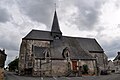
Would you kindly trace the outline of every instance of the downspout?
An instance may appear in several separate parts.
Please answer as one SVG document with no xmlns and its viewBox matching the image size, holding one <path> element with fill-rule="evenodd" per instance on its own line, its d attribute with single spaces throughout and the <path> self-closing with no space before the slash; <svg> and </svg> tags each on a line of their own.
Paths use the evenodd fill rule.
<svg viewBox="0 0 120 80">
<path fill-rule="evenodd" d="M 41 58 L 40 61 L 40 77 L 42 77 L 41 70 Z"/>
<path fill-rule="evenodd" d="M 105 62 L 104 57 L 104 53 L 102 53 L 103 61 L 103 65 L 105 71 Z"/>
<path fill-rule="evenodd" d="M 95 72 L 96 76 L 99 76 L 99 68 L 97 63 L 97 59 L 95 59 Z"/>
</svg>

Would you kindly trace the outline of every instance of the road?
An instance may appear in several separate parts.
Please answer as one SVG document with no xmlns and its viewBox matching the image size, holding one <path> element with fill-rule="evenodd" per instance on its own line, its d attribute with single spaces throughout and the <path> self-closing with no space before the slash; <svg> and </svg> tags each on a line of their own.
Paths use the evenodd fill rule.
<svg viewBox="0 0 120 80">
<path fill-rule="evenodd" d="M 48 78 L 47 76 L 47 78 L 43 77 L 45 78 L 41 77 L 34 77 L 20 76 L 14 74 L 16 73 L 10 72 L 6 72 L 5 75 L 6 79 L 5 77 L 5 80 L 120 80 L 120 74 L 115 74 L 100 76 L 90 76 L 76 77 L 52 77 Z"/>
</svg>

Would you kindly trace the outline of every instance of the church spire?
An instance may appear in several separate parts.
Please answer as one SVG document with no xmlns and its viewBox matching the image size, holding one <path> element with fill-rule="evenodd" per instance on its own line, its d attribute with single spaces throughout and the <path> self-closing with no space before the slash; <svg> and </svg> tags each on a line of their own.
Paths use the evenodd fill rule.
<svg viewBox="0 0 120 80">
<path fill-rule="evenodd" d="M 56 10 L 55 11 L 53 21 L 51 32 L 60 33 L 62 33 L 60 29 L 58 20 Z"/>
<path fill-rule="evenodd" d="M 61 39 L 62 35 L 62 33 L 60 29 L 58 20 L 56 10 L 55 11 L 53 21 L 52 25 L 51 34 L 54 40 L 55 40 L 58 39 L 56 40 Z"/>
</svg>

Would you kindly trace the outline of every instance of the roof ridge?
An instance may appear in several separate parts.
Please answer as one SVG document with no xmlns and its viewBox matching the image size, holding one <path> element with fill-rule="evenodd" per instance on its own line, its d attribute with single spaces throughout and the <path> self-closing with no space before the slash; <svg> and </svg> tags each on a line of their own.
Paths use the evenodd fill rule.
<svg viewBox="0 0 120 80">
<path fill-rule="evenodd" d="M 33 31 L 37 31 L 46 32 L 50 32 L 52 31 L 41 30 L 33 29 L 29 32 Z"/>
<path fill-rule="evenodd" d="M 95 40 L 95 38 L 90 38 L 84 37 L 80 37 L 68 36 L 64 36 L 62 37 L 72 38 L 76 38 L 80 39 L 78 38 L 85 39 L 90 39 Z"/>
</svg>

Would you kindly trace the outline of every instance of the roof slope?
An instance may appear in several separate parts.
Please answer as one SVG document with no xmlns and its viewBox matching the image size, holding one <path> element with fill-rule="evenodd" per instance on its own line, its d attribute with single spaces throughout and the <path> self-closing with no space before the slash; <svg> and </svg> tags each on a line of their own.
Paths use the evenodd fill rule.
<svg viewBox="0 0 120 80">
<path fill-rule="evenodd" d="M 77 44 L 79 44 L 83 50 L 84 49 L 86 51 L 94 51 L 103 52 L 103 49 L 102 48 L 96 40 L 97 39 L 91 38 L 87 38 L 75 37 L 63 36 L 64 37 L 69 39 L 73 39 L 76 40 Z"/>
<path fill-rule="evenodd" d="M 87 38 L 75 38 L 80 46 L 86 51 L 90 51 L 103 52 L 103 50 L 101 46 L 100 46 L 96 40 L 97 39 Z"/>
<path fill-rule="evenodd" d="M 118 52 L 118 54 L 113 61 L 118 60 L 120 60 L 120 52 Z"/>
<path fill-rule="evenodd" d="M 63 58 L 62 53 L 63 53 L 63 49 L 65 49 L 67 47 L 69 49 L 70 53 L 70 58 L 73 59 L 94 59 L 94 58 L 81 48 L 81 47 L 78 43 L 76 39 L 72 38 L 64 37 L 60 40 L 55 40 L 55 41 L 51 43 L 51 54 L 53 58 L 62 59 Z"/>
<path fill-rule="evenodd" d="M 114 60 L 115 61 L 116 60 L 120 60 L 120 55 L 117 55 Z"/>
<path fill-rule="evenodd" d="M 48 31 L 35 30 L 32 30 L 31 32 L 26 35 L 23 39 L 27 39 L 38 40 L 53 40 L 51 36 L 51 33 Z"/>
</svg>

